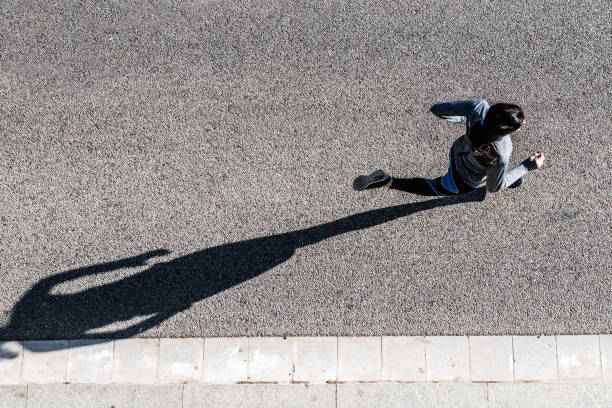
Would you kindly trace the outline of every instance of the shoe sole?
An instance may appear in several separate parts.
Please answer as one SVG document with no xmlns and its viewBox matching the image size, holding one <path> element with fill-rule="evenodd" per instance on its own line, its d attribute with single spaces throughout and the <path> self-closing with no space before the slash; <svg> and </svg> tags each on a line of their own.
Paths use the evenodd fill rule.
<svg viewBox="0 0 612 408">
<path fill-rule="evenodd" d="M 386 175 L 383 170 L 377 170 L 368 175 L 362 175 L 356 178 L 353 183 L 353 189 L 357 191 L 361 191 L 366 189 L 369 186 L 373 184 L 378 182 L 383 181 Z"/>
</svg>

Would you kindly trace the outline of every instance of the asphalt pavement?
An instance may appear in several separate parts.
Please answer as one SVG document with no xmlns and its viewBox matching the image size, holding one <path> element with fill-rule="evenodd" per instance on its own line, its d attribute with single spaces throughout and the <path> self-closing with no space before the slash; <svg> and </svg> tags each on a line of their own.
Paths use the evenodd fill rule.
<svg viewBox="0 0 612 408">
<path fill-rule="evenodd" d="M 610 169 L 611 9 L 607 1 L 371 1 L 281 2 L 161 1 L 133 2 L 121 1 L 3 2 L 0 11 L 0 339 L 63 339 L 112 336 L 193 337 L 283 335 L 447 335 L 591 334 L 612 333 L 611 195 Z M 485 195 L 481 191 L 462 198 L 428 198 L 395 191 L 352 191 L 354 177 L 381 168 L 398 177 L 437 177 L 446 171 L 449 147 L 465 128 L 437 118 L 427 110 L 433 103 L 467 98 L 521 104 L 527 123 L 513 139 L 512 166 L 539 149 L 547 155 L 543 169 L 528 173 L 521 188 Z"/>
</svg>

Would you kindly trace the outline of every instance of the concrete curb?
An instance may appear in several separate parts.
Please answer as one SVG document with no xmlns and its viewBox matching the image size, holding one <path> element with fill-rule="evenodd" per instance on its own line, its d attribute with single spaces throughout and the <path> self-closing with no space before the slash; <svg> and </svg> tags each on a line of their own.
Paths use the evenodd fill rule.
<svg viewBox="0 0 612 408">
<path fill-rule="evenodd" d="M 612 335 L 557 336 L 443 336 L 421 337 L 303 337 L 150 339 L 19 341 L 0 341 L 0 384 L 80 383 L 85 384 L 169 384 L 192 383 L 217 384 L 326 384 L 361 383 L 476 383 L 581 382 L 612 383 Z"/>
</svg>

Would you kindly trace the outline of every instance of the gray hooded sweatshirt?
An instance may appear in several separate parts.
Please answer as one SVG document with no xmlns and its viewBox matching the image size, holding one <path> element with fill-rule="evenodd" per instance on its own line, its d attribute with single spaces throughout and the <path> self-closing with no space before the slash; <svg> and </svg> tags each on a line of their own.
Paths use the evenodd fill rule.
<svg viewBox="0 0 612 408">
<path fill-rule="evenodd" d="M 466 123 L 466 133 L 455 141 L 451 148 L 451 157 L 455 160 L 457 172 L 464 181 L 475 188 L 486 181 L 487 192 L 498 192 L 511 185 L 529 171 L 537 168 L 534 158 L 528 158 L 519 165 L 508 171 L 507 169 L 512 151 L 512 144 L 510 135 L 506 135 L 492 142 L 492 153 L 498 158 L 495 166 L 487 167 L 478 162 L 471 151 L 470 127 L 484 119 L 490 106 L 485 99 L 463 100 L 452 102 L 437 103 L 431 107 L 430 111 L 439 117 L 452 122 Z"/>
</svg>

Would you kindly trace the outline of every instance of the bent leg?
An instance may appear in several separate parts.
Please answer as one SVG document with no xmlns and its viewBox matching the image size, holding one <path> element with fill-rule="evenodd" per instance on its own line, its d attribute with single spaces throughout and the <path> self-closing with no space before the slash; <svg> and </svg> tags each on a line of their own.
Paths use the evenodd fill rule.
<svg viewBox="0 0 612 408">
<path fill-rule="evenodd" d="M 415 178 L 406 179 L 398 178 L 391 178 L 390 185 L 385 185 L 389 188 L 404 191 L 423 196 L 438 196 L 442 197 L 449 196 L 454 196 L 472 191 L 475 187 L 469 185 L 463 181 L 456 171 L 454 159 L 449 154 L 449 167 L 446 174 L 435 179 Z"/>
<path fill-rule="evenodd" d="M 426 179 L 422 178 L 411 178 L 407 179 L 401 178 L 394 178 L 394 176 L 391 180 L 391 186 L 388 187 L 392 189 L 408 192 L 419 195 L 426 196 L 439 196 L 438 192 L 434 190 L 434 189 Z"/>
</svg>

